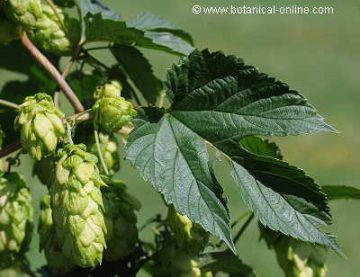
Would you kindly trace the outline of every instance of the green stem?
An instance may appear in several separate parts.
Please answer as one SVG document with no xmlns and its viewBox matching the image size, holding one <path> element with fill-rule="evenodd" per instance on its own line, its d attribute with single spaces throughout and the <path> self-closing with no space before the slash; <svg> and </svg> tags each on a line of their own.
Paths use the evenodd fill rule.
<svg viewBox="0 0 360 277">
<path fill-rule="evenodd" d="M 66 124 L 67 135 L 67 139 L 68 139 L 70 144 L 74 144 L 73 139 L 72 141 L 72 136 L 71 127 L 69 123 Z"/>
<path fill-rule="evenodd" d="M 241 236 L 245 231 L 253 219 L 254 218 L 254 214 L 252 212 L 251 214 L 247 220 L 240 229 L 238 233 L 235 235 L 234 240 L 234 244 L 236 244 L 238 240 L 239 240 Z"/>
<path fill-rule="evenodd" d="M 21 107 L 15 103 L 1 99 L 0 100 L 0 105 L 1 105 L 12 108 L 17 109 L 18 109 Z"/>
<path fill-rule="evenodd" d="M 98 153 L 99 159 L 100 159 L 101 165 L 106 175 L 109 175 L 109 172 L 105 163 L 100 146 L 99 137 L 98 131 L 95 128 L 94 133 L 95 141 Z"/>
</svg>

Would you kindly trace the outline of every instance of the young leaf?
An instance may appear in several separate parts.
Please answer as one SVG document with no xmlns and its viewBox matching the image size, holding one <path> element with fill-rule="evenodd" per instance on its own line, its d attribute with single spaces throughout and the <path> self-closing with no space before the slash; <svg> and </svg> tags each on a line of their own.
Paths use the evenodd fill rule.
<svg viewBox="0 0 360 277">
<path fill-rule="evenodd" d="M 322 186 L 322 190 L 326 193 L 329 200 L 354 199 L 360 199 L 360 189 L 354 187 L 348 186 Z"/>
<path fill-rule="evenodd" d="M 77 0 L 77 5 L 80 11 L 82 19 L 82 42 L 88 42 L 105 41 L 112 42 L 123 45 L 134 45 L 138 47 L 150 48 L 180 55 L 188 55 L 193 49 L 192 45 L 187 41 L 183 39 L 185 33 L 176 32 L 169 28 L 160 30 L 156 29 L 152 30 L 145 30 L 139 29 L 128 24 L 124 21 L 115 13 L 105 6 L 98 0 Z"/>
<path fill-rule="evenodd" d="M 151 66 L 147 59 L 143 55 L 139 50 L 134 47 L 130 46 L 120 45 L 114 45 L 111 49 L 114 56 L 119 63 L 125 70 L 127 74 L 133 82 L 141 92 L 144 97 L 149 103 L 154 104 L 162 88 L 162 83 L 154 74 Z"/>
<path fill-rule="evenodd" d="M 139 169 L 144 179 L 150 181 L 156 190 L 162 193 L 166 202 L 174 205 L 179 212 L 186 215 L 193 221 L 201 225 L 205 230 L 210 232 L 222 240 L 228 245 L 230 249 L 235 250 L 231 237 L 229 223 L 229 216 L 227 210 L 222 201 L 218 196 L 219 189 L 218 184 L 214 182 L 208 166 L 208 156 L 205 145 L 205 141 L 179 121 L 170 116 L 164 116 L 158 121 L 152 122 L 148 121 L 149 116 L 153 117 L 150 113 L 155 111 L 148 110 L 142 120 L 138 119 L 136 130 L 129 137 L 129 141 L 127 149 L 127 158 L 132 162 L 135 167 Z"/>
<path fill-rule="evenodd" d="M 250 277 L 255 277 L 256 275 L 250 266 L 245 264 L 235 255 L 231 252 L 227 250 L 223 251 L 206 253 L 200 256 L 200 268 L 202 272 L 211 272 L 215 273 L 220 272 L 225 273 L 234 274 L 234 276 Z"/>
<path fill-rule="evenodd" d="M 173 67 L 168 74 L 168 93 L 173 100 L 172 115 L 202 136 L 215 143 L 224 140 L 239 138 L 250 135 L 281 136 L 314 133 L 325 131 L 335 131 L 332 127 L 325 123 L 323 119 L 301 94 L 289 88 L 286 84 L 259 72 L 255 67 L 245 65 L 243 61 L 233 56 L 226 56 L 220 52 L 210 53 L 205 50 L 201 52 L 195 51 L 178 65 Z"/>
</svg>

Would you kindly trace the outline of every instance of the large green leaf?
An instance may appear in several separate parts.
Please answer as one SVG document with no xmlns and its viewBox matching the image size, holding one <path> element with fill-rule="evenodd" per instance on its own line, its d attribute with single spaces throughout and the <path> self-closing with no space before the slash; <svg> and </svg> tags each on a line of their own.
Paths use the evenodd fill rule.
<svg viewBox="0 0 360 277">
<path fill-rule="evenodd" d="M 354 187 L 348 186 L 322 186 L 322 190 L 326 193 L 330 201 L 331 200 L 335 200 L 348 199 L 348 200 L 353 199 L 360 199 L 360 189 Z"/>
<path fill-rule="evenodd" d="M 148 30 L 144 24 L 142 24 L 136 28 L 136 24 L 130 22 L 129 24 L 123 20 L 121 20 L 119 16 L 97 0 L 77 0 L 77 4 L 79 8 L 82 19 L 82 38 L 83 42 L 92 42 L 103 41 L 114 42 L 123 45 L 130 45 L 164 51 L 175 54 L 186 55 L 190 53 L 193 49 L 193 47 L 184 34 L 187 33 L 168 28 L 158 29 L 152 29 Z"/>
<path fill-rule="evenodd" d="M 174 205 L 179 212 L 188 216 L 192 221 L 200 224 L 206 230 L 217 236 L 226 242 L 229 247 L 234 251 L 234 246 L 232 242 L 229 225 L 229 216 L 227 210 L 219 196 L 221 189 L 213 179 L 208 164 L 208 155 L 206 149 L 204 140 L 183 124 L 171 116 L 164 116 L 158 121 L 159 115 L 154 114 L 154 111 L 148 109 L 143 118 L 136 121 L 137 127 L 135 131 L 131 133 L 127 150 L 127 158 L 132 162 L 135 167 L 139 169 L 144 179 L 150 181 L 156 190 L 162 193 L 166 202 Z"/>
<path fill-rule="evenodd" d="M 137 127 L 130 137 L 128 149 L 128 157 L 154 185 L 160 181 L 161 174 L 154 171 L 157 167 L 162 172 L 167 172 L 167 166 L 171 164 L 171 171 L 177 174 L 185 172 L 182 166 L 177 162 L 178 156 L 172 153 L 191 151 L 192 155 L 185 156 L 186 164 L 191 165 L 194 181 L 201 176 L 208 175 L 209 168 L 199 161 L 199 156 L 203 155 L 203 148 L 198 148 L 206 141 L 223 153 L 230 161 L 233 176 L 245 202 L 266 226 L 301 240 L 322 244 L 340 251 L 333 237 L 322 232 L 320 228 L 331 221 L 326 197 L 317 184 L 301 170 L 277 159 L 281 157 L 277 147 L 266 142 L 261 145 L 261 140 L 247 137 L 251 135 L 292 135 L 334 130 L 316 112 L 315 108 L 308 104 L 305 98 L 297 92 L 293 91 L 285 84 L 257 71 L 254 67 L 245 65 L 240 59 L 217 52 L 212 54 L 206 50 L 202 52 L 196 51 L 170 70 L 168 76 L 168 94 L 172 101 L 172 106 L 163 117 L 157 115 L 155 124 L 145 123 L 147 127 Z M 191 199 L 176 178 L 167 178 L 167 187 L 178 189 L 184 199 Z M 169 199 L 169 190 L 158 189 Z M 182 214 L 191 215 L 191 210 L 182 209 Z M 164 153 L 160 157 L 153 153 Z M 239 143 L 233 139 L 242 139 Z"/>
<path fill-rule="evenodd" d="M 151 66 L 147 59 L 143 55 L 137 48 L 131 46 L 121 45 L 114 45 L 111 49 L 113 54 L 119 63 L 124 69 L 129 77 L 140 91 L 144 97 L 149 103 L 154 104 L 162 88 L 162 83 L 154 74 Z"/>
</svg>

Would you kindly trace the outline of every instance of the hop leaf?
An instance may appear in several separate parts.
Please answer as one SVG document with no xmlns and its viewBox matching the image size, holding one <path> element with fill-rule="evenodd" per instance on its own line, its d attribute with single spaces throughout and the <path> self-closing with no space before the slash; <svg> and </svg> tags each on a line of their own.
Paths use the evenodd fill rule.
<svg viewBox="0 0 360 277">
<path fill-rule="evenodd" d="M 58 240 L 62 242 L 62 251 L 67 258 L 80 267 L 94 267 L 101 263 L 103 254 L 105 247 L 105 240 L 106 230 L 103 213 L 103 204 L 100 186 L 104 184 L 99 174 L 99 171 L 96 165 L 98 159 L 93 155 L 86 152 L 84 145 L 74 145 L 68 144 L 58 151 L 55 173 L 55 181 L 51 189 L 51 198 L 53 210 L 53 220 Z"/>
<path fill-rule="evenodd" d="M 12 41 L 19 38 L 22 34 L 23 30 L 21 26 L 15 24 L 5 17 L 0 10 L 0 44 L 8 44 Z"/>
<path fill-rule="evenodd" d="M 175 236 L 177 243 L 190 253 L 198 255 L 205 247 L 208 242 L 209 237 L 209 233 L 204 230 L 199 224 L 193 223 L 191 221 L 186 215 L 182 215 L 176 211 L 174 207 L 170 206 L 168 211 L 167 222 L 170 228 L 173 232 Z"/>
<path fill-rule="evenodd" d="M 9 173 L 0 177 L 0 267 L 6 267 L 16 259 L 17 254 L 21 254 L 26 248 L 28 243 L 27 238 L 27 234 L 29 234 L 32 227 L 32 214 L 33 212 L 31 204 L 31 194 L 22 176 L 17 173 Z"/>
<path fill-rule="evenodd" d="M 16 23 L 20 24 L 27 28 L 34 28 L 37 22 L 37 20 L 41 18 L 42 14 L 41 0 L 4 0 L 4 8 L 6 15 Z"/>
<path fill-rule="evenodd" d="M 56 14 L 54 11 L 49 5 L 43 5 L 43 10 L 42 17 L 38 20 L 36 24 L 36 28 L 28 31 L 28 34 L 31 40 L 37 45 L 46 51 L 53 54 L 58 55 L 71 55 L 74 48 L 77 44 L 80 38 L 80 23 L 76 20 L 67 16 L 60 8 L 56 8 Z"/>
<path fill-rule="evenodd" d="M 40 250 L 44 250 L 48 266 L 52 272 L 57 273 L 65 273 L 70 271 L 74 268 L 74 264 L 69 261 L 62 252 L 56 236 L 54 232 L 54 228 L 52 218 L 51 202 L 50 195 L 44 195 L 42 199 L 40 204 L 40 208 L 39 225 L 38 230 L 40 238 Z"/>
<path fill-rule="evenodd" d="M 51 154 L 55 151 L 59 137 L 65 135 L 65 130 L 61 118 L 65 115 L 55 107 L 50 96 L 44 93 L 39 93 L 33 96 L 26 97 L 24 101 L 20 106 L 19 113 L 15 120 L 15 125 L 17 129 L 20 129 L 21 143 L 24 149 L 36 160 L 40 160 L 45 156 Z"/>
<path fill-rule="evenodd" d="M 97 89 L 94 96 L 97 100 L 92 108 L 92 115 L 94 123 L 105 131 L 109 133 L 116 132 L 131 121 L 132 119 L 137 113 L 134 109 L 132 104 L 128 102 L 122 97 L 120 95 L 121 86 L 117 82 L 112 82 Z"/>
<path fill-rule="evenodd" d="M 115 261 L 123 258 L 130 254 L 134 247 L 138 239 L 138 233 L 136 225 L 137 221 L 137 218 L 135 214 L 135 210 L 139 210 L 140 206 L 141 206 L 138 200 L 126 193 L 124 183 L 113 181 L 108 183 L 109 187 L 103 187 L 103 199 L 105 210 L 105 221 L 107 230 L 107 234 L 106 238 L 107 248 L 104 254 L 104 259 L 108 261 Z"/>
</svg>

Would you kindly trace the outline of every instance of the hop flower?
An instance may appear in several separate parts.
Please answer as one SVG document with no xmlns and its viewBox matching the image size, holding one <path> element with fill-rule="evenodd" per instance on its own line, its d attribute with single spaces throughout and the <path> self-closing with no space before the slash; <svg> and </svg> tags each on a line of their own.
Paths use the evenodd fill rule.
<svg viewBox="0 0 360 277">
<path fill-rule="evenodd" d="M 67 258 L 80 267 L 94 267 L 101 263 L 103 254 L 105 247 L 105 240 L 106 230 L 103 213 L 103 204 L 100 186 L 104 184 L 99 174 L 99 171 L 96 165 L 97 157 L 85 151 L 85 145 L 74 145 L 68 144 L 58 151 L 55 172 L 55 181 L 51 188 L 51 197 L 53 212 L 53 220 L 58 240 L 62 243 L 62 251 Z"/>
<path fill-rule="evenodd" d="M 130 254 L 134 247 L 138 239 L 138 233 L 136 225 L 137 221 L 137 218 L 135 214 L 135 210 L 139 210 L 141 205 L 138 200 L 126 193 L 124 183 L 113 181 L 108 183 L 109 187 L 103 187 L 103 198 L 105 210 L 105 222 L 107 230 L 107 234 L 106 238 L 107 248 L 104 254 L 104 259 L 108 261 L 115 261 L 123 258 Z"/>
<path fill-rule="evenodd" d="M 117 82 L 113 81 L 112 82 L 103 86 L 98 88 L 94 94 L 95 99 L 97 100 L 92 108 L 92 115 L 94 123 L 105 131 L 109 133 L 115 132 L 122 128 L 125 125 L 129 123 L 136 114 L 132 104 L 120 96 L 121 85 Z"/>
<path fill-rule="evenodd" d="M 22 34 L 23 30 L 21 26 L 15 24 L 4 16 L 0 9 L 0 44 L 8 44 L 12 41 L 19 38 Z"/>
<path fill-rule="evenodd" d="M 154 275 L 161 277 L 201 277 L 201 271 L 199 267 L 198 262 L 191 257 L 183 248 L 179 247 L 177 243 L 171 239 L 166 241 L 165 240 L 163 247 L 159 251 L 155 259 Z"/>
<path fill-rule="evenodd" d="M 32 96 L 26 97 L 24 101 L 20 106 L 19 113 L 15 120 L 15 125 L 17 129 L 20 129 L 20 133 L 21 143 L 24 149 L 36 160 L 40 160 L 45 156 L 54 152 L 56 148 L 59 137 L 65 135 L 65 130 L 61 118 L 65 115 L 55 107 L 50 96 L 43 93 L 39 93 Z"/>
<path fill-rule="evenodd" d="M 17 173 L 9 173 L 0 177 L 0 267 L 6 267 L 16 259 L 16 256 L 25 250 L 29 241 L 28 236 L 32 228 L 32 214 L 33 212 L 31 204 L 31 194 L 22 176 Z"/>
<path fill-rule="evenodd" d="M 182 215 L 177 212 L 173 206 L 170 206 L 168 210 L 167 222 L 170 228 L 173 232 L 176 240 L 179 245 L 180 245 L 190 253 L 196 255 L 200 253 L 204 249 L 208 242 L 209 238 L 209 234 L 199 225 L 191 222 L 191 221 L 186 215 Z"/>
<path fill-rule="evenodd" d="M 36 28 L 28 31 L 29 38 L 37 45 L 46 51 L 53 54 L 58 55 L 71 55 L 74 48 L 78 42 L 80 38 L 80 26 L 78 21 L 65 15 L 60 8 L 56 8 L 56 14 L 54 11 L 49 5 L 43 5 L 43 10 L 42 17 L 38 20 L 36 24 Z"/>
<path fill-rule="evenodd" d="M 119 170 L 120 166 L 120 160 L 117 140 L 116 140 L 114 136 L 105 134 L 103 133 L 99 133 L 99 140 L 100 148 L 102 156 L 104 159 L 105 164 L 110 174 L 112 175 Z M 89 151 L 91 153 L 95 155 L 99 158 L 98 156 L 98 152 L 97 145 L 96 145 L 94 137 L 91 137 L 91 140 L 88 145 Z"/>
<path fill-rule="evenodd" d="M 38 230 L 40 238 L 40 251 L 44 250 L 48 266 L 52 272 L 57 273 L 65 273 L 71 271 L 74 267 L 74 266 L 69 259 L 65 257 L 61 250 L 60 245 L 54 232 L 54 228 L 52 218 L 51 202 L 50 195 L 44 195 L 42 199 L 40 204 L 40 208 L 39 225 Z"/>
<path fill-rule="evenodd" d="M 34 28 L 38 19 L 42 17 L 42 11 L 41 0 L 4 0 L 4 8 L 6 15 L 16 23 L 23 25 L 26 28 Z"/>
</svg>

